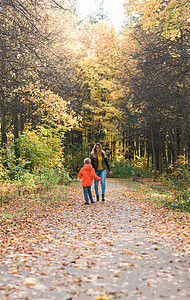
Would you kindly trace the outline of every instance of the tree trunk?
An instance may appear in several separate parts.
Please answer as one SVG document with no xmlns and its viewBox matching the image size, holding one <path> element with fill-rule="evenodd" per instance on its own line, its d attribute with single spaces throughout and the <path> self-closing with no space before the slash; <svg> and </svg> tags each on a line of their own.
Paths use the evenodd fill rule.
<svg viewBox="0 0 190 300">
<path fill-rule="evenodd" d="M 146 145 L 147 151 L 146 149 L 147 155 L 147 168 L 149 168 L 150 164 L 150 145 L 148 140 L 146 143 Z"/>
<path fill-rule="evenodd" d="M 159 171 L 160 175 L 162 172 L 163 158 L 162 147 L 159 147 Z"/>
<path fill-rule="evenodd" d="M 3 95 L 3 97 L 2 96 L 0 106 L 1 112 L 1 146 L 2 150 L 3 148 L 6 149 L 7 143 L 6 125 L 6 111 L 4 102 L 4 98 L 3 100 L 4 94 L 5 93 L 1 93 L 1 95 Z"/>
<path fill-rule="evenodd" d="M 24 129 L 24 122 L 25 118 L 23 112 L 20 116 L 20 132 L 23 133 Z"/>
<path fill-rule="evenodd" d="M 188 51 L 185 45 L 186 44 L 184 36 L 184 32 L 182 28 L 180 31 L 181 33 L 180 42 L 181 42 L 180 46 L 181 61 L 184 62 L 180 64 L 180 72 L 182 75 L 182 81 L 181 79 L 182 85 L 182 99 L 181 99 L 183 104 L 182 108 L 183 124 L 186 133 L 184 139 L 185 137 L 184 145 L 185 143 L 185 154 L 188 159 L 188 161 L 190 161 L 189 144 L 190 144 L 189 139 L 189 112 L 190 108 L 189 103 L 188 82 L 189 78 L 188 77 L 188 73 L 184 72 L 185 69 L 186 71 L 186 60 L 188 56 Z"/>
<path fill-rule="evenodd" d="M 16 158 L 19 158 L 19 148 L 17 139 L 19 138 L 19 134 L 18 117 L 18 99 L 16 96 L 13 100 L 12 109 L 12 116 L 14 131 L 13 129 L 14 133 L 14 140 L 15 150 L 15 154 Z"/>
<path fill-rule="evenodd" d="M 157 169 L 158 171 L 157 166 L 157 158 L 156 147 L 154 139 L 154 135 L 152 127 L 151 129 L 151 136 L 152 146 L 153 158 L 154 174 L 154 180 L 156 179 L 157 173 Z"/>
</svg>

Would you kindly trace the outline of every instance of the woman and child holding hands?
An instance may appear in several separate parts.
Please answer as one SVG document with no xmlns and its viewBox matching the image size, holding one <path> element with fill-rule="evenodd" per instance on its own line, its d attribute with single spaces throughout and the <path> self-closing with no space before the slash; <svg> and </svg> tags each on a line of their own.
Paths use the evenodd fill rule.
<svg viewBox="0 0 190 300">
<path fill-rule="evenodd" d="M 89 204 L 89 198 L 92 204 L 93 203 L 94 203 L 91 190 L 92 183 L 94 177 L 94 185 L 96 197 L 97 201 L 99 201 L 99 190 L 98 192 L 99 181 L 101 181 L 102 195 L 102 201 L 105 201 L 105 191 L 106 169 L 106 165 L 108 169 L 110 174 L 112 174 L 111 168 L 110 168 L 108 160 L 106 156 L 105 151 L 102 150 L 102 146 L 99 142 L 94 145 L 94 146 L 91 152 L 91 159 L 87 158 L 84 159 L 84 166 L 80 171 L 78 175 L 78 177 L 82 180 L 82 184 L 84 193 L 85 200 L 85 204 Z"/>
</svg>

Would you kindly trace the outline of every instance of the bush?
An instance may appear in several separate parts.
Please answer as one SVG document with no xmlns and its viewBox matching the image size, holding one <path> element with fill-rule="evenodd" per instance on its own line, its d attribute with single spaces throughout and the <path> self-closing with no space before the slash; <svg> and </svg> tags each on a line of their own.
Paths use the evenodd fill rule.
<svg viewBox="0 0 190 300">
<path fill-rule="evenodd" d="M 5 167 L 3 168 L 4 172 L 1 175 L 1 180 L 14 180 L 18 178 L 23 172 L 24 164 L 18 161 L 15 155 L 14 147 L 14 143 L 13 142 L 9 144 L 6 149 L 6 155 L 4 152 L 3 156 L 1 156 L 2 161 L 2 165 L 7 167 Z"/>
<path fill-rule="evenodd" d="M 46 167 L 51 169 L 58 168 L 61 164 L 62 152 L 61 143 L 61 139 L 49 129 L 45 129 L 42 127 L 36 131 L 32 131 L 26 130 L 23 134 L 18 140 L 20 151 L 20 162 L 25 164 L 27 169 L 31 171 L 42 168 Z"/>
<path fill-rule="evenodd" d="M 126 178 L 135 176 L 140 177 L 152 177 L 152 173 L 151 170 L 147 169 L 140 163 L 141 162 L 136 160 L 132 162 L 130 161 L 123 160 L 119 162 L 117 162 L 114 164 L 112 164 L 112 175 L 109 177 L 122 178 Z"/>
<path fill-rule="evenodd" d="M 42 169 L 41 169 L 39 174 L 38 175 L 38 184 L 39 184 L 46 187 L 52 187 L 59 184 L 68 184 L 70 181 L 71 183 L 71 178 L 70 178 L 68 173 L 64 168 L 59 170 L 60 169 L 54 169 L 44 168 Z"/>
<path fill-rule="evenodd" d="M 186 190 L 189 188 L 190 184 L 190 171 L 188 165 L 188 161 L 186 157 L 184 156 L 179 156 L 175 163 L 171 164 L 170 165 L 166 174 L 162 174 L 162 178 L 164 182 L 168 183 L 168 185 L 172 188 L 174 188 L 180 190 Z"/>
<path fill-rule="evenodd" d="M 67 184 L 70 180 L 69 174 L 63 167 L 62 155 L 63 155 L 61 144 L 61 139 L 57 136 L 55 132 L 53 134 L 52 130 L 45 129 L 42 127 L 35 131 L 25 131 L 18 140 L 19 152 L 20 156 L 18 159 L 15 155 L 14 147 L 14 143 L 9 143 L 6 150 L 6 155 L 0 157 L 5 157 L 0 164 L 1 176 L 1 180 L 8 180 L 15 181 L 24 186 L 42 185 L 47 187 L 62 183 Z M 3 166 L 6 165 L 6 168 Z"/>
<path fill-rule="evenodd" d="M 170 179 L 172 179 L 175 184 L 176 185 L 182 188 L 186 188 L 189 186 L 190 182 L 190 172 L 188 169 L 188 161 L 186 157 L 184 156 L 178 156 L 178 158 L 175 163 L 171 164 L 169 168 L 170 168 L 171 173 L 170 175 Z"/>
<path fill-rule="evenodd" d="M 140 175 L 140 171 L 139 169 L 134 167 L 130 162 L 126 161 L 121 161 L 112 165 L 112 175 L 109 177 L 120 178 L 126 178 L 134 176 L 138 176 Z"/>
<path fill-rule="evenodd" d="M 38 181 L 35 175 L 32 174 L 27 171 L 23 171 L 20 175 L 20 176 L 17 177 L 16 180 L 17 181 L 23 186 L 27 186 L 31 187 L 36 185 L 38 182 Z"/>
<path fill-rule="evenodd" d="M 4 167 L 3 163 L 2 154 L 0 157 L 0 181 L 8 179 L 7 169 Z"/>
<path fill-rule="evenodd" d="M 182 192 L 178 195 L 176 196 L 175 200 L 166 200 L 164 201 L 164 205 L 167 207 L 171 207 L 178 210 L 182 210 L 185 211 L 190 212 L 190 189 L 189 189 Z"/>
<path fill-rule="evenodd" d="M 80 144 L 70 145 L 70 147 L 67 151 L 66 150 L 64 155 L 65 163 L 65 167 L 66 169 L 69 173 L 75 175 L 76 177 L 81 167 L 83 167 L 84 163 L 83 162 L 86 157 L 90 157 L 89 150 L 89 146 L 84 143 L 82 145 Z"/>
<path fill-rule="evenodd" d="M 140 172 L 140 176 L 145 178 L 149 178 L 154 176 L 153 175 L 152 169 L 148 168 L 147 167 L 147 159 L 143 157 L 139 157 L 137 155 L 132 163 L 132 167 L 133 166 L 139 170 Z"/>
</svg>

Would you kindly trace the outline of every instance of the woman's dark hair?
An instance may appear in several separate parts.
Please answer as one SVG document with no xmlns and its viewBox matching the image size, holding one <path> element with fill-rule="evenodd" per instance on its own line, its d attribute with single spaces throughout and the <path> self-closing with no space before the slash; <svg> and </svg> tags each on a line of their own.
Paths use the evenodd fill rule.
<svg viewBox="0 0 190 300">
<path fill-rule="evenodd" d="M 97 142 L 94 146 L 91 152 L 91 154 L 93 157 L 97 157 L 97 152 L 96 147 L 99 146 L 100 148 L 100 153 L 104 153 L 103 154 L 106 158 L 106 155 L 104 151 L 103 152 L 101 143 Z"/>
</svg>

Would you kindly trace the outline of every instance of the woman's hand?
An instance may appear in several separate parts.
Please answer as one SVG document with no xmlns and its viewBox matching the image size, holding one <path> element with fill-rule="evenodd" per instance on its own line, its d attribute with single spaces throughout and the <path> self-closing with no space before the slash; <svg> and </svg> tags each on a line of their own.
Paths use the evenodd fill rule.
<svg viewBox="0 0 190 300">
<path fill-rule="evenodd" d="M 112 171 L 110 171 L 109 174 L 112 175 Z"/>
</svg>

